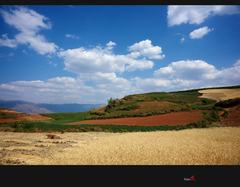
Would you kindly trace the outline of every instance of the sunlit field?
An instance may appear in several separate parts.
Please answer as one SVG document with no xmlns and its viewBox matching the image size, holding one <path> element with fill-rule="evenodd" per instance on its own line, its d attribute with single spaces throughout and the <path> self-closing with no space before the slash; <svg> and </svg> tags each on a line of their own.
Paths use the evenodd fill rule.
<svg viewBox="0 0 240 187">
<path fill-rule="evenodd" d="M 48 139 L 45 133 L 23 133 L 1 132 L 0 141 L 0 164 L 45 164 L 49 165 L 54 164 L 84 164 L 93 165 L 97 164 L 104 165 L 121 164 L 119 165 L 133 164 L 142 165 L 146 164 L 169 165 L 240 165 L 240 127 L 222 127 L 220 128 L 194 129 L 190 129 L 179 131 L 138 132 L 130 133 L 112 133 L 96 132 L 74 133 L 55 133 L 57 139 Z"/>
</svg>

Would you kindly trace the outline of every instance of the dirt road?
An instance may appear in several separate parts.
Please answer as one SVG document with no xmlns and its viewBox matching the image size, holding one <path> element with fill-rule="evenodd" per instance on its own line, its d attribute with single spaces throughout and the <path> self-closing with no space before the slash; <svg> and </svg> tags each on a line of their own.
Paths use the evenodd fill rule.
<svg viewBox="0 0 240 187">
<path fill-rule="evenodd" d="M 198 129 L 192 129 L 177 131 L 144 132 L 128 133 L 105 133 L 101 132 L 83 133 L 53 133 L 61 138 L 59 139 L 48 139 L 45 133 L 26 133 L 0 132 L 0 164 L 28 164 L 32 165 L 71 164 L 69 165 L 78 164 L 78 165 L 85 164 L 100 164 L 104 165 L 111 164 L 119 164 L 123 165 L 130 164 L 153 164 L 162 165 L 166 164 L 170 165 L 175 164 L 179 165 L 184 164 L 191 164 L 196 165 L 201 164 L 216 165 L 220 164 L 240 165 L 240 127 L 222 127 L 220 128 Z"/>
</svg>

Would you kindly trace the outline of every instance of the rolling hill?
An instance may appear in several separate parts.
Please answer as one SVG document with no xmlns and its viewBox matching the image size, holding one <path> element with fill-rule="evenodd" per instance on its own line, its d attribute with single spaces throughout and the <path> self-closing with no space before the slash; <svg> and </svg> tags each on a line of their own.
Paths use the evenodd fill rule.
<svg viewBox="0 0 240 187">
<path fill-rule="evenodd" d="M 157 92 L 129 95 L 119 99 L 109 99 L 108 104 L 104 106 L 94 108 L 91 104 L 92 109 L 84 108 L 85 112 L 62 112 L 41 114 L 44 117 L 48 117 L 49 120 L 45 121 L 40 121 L 18 120 L 20 124 L 12 123 L 5 123 L 0 126 L 4 131 L 7 127 L 15 131 L 72 131 L 109 131 L 118 132 L 166 130 L 178 130 L 188 128 L 201 128 L 215 126 L 239 126 L 240 124 L 239 118 L 240 114 L 240 89 L 235 87 L 226 87 L 224 88 L 217 88 L 201 89 L 173 92 Z M 46 104 L 39 104 L 31 105 L 31 103 L 18 102 L 18 107 L 23 106 L 29 109 L 29 105 L 34 107 L 38 107 L 42 110 L 59 110 L 71 110 L 65 105 L 54 106 Z M 0 118 L 5 122 L 7 118 L 12 119 L 11 114 L 2 111 Z M 10 102 L 8 106 L 13 107 L 17 107 Z M 211 92 L 211 98 L 206 98 L 210 95 L 204 95 Z M 64 108 L 53 108 L 61 106 Z M 203 89 L 205 93 L 201 93 Z M 6 102 L 4 106 L 6 107 Z"/>
</svg>

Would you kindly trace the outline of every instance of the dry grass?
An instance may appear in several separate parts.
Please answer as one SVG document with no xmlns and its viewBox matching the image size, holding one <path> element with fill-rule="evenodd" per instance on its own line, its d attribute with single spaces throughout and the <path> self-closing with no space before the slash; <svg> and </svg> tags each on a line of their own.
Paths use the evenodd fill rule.
<svg viewBox="0 0 240 187">
<path fill-rule="evenodd" d="M 200 90 L 199 92 L 203 94 L 202 96 L 199 97 L 213 99 L 218 101 L 221 100 L 226 100 L 240 97 L 240 88 L 235 88 L 237 89 L 212 89 Z"/>
<path fill-rule="evenodd" d="M 120 165 L 134 164 L 141 165 L 139 164 L 176 165 L 188 164 L 199 165 L 220 165 L 224 164 L 235 165 L 240 165 L 240 127 L 223 127 L 219 128 L 197 129 L 191 129 L 179 131 L 153 132 L 121 133 L 105 133 L 101 132 L 83 133 L 72 133 L 56 134 L 62 138 L 59 140 L 46 139 L 46 133 L 12 133 L 0 132 L 0 163 L 7 164 L 72 164 L 99 164 L 103 165 L 112 164 L 122 164 Z"/>
</svg>

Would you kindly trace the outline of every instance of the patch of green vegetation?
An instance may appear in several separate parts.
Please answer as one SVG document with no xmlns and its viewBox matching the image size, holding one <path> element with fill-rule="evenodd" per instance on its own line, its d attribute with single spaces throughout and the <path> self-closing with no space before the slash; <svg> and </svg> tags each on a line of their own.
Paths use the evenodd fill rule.
<svg viewBox="0 0 240 187">
<path fill-rule="evenodd" d="M 176 130 L 180 130 L 192 128 L 198 128 L 209 127 L 209 125 L 206 126 L 201 124 L 204 122 L 195 123 L 183 126 L 169 126 L 165 125 L 157 126 L 137 126 L 115 125 L 63 125 L 65 124 L 60 125 L 57 123 L 35 122 L 16 122 L 18 123 L 5 124 L 1 125 L 0 130 L 5 128 L 6 127 L 11 128 L 7 130 L 11 130 L 15 132 L 89 132 L 94 131 L 94 132 L 98 131 L 105 132 L 137 132 L 142 131 L 140 132 L 153 131 L 159 131 Z"/>
<path fill-rule="evenodd" d="M 77 113 L 58 113 L 42 114 L 43 115 L 49 117 L 53 119 L 59 123 L 65 123 L 78 121 L 90 119 L 96 115 L 90 114 L 90 112 L 79 112 Z"/>
<path fill-rule="evenodd" d="M 12 113 L 0 112 L 0 119 L 2 119 L 15 118 L 16 116 L 16 115 Z"/>
<path fill-rule="evenodd" d="M 78 131 L 83 132 L 87 131 L 77 126 L 71 125 L 67 125 L 55 122 L 20 122 L 16 122 L 14 123 L 3 124 L 2 123 L 1 128 L 8 127 L 12 128 L 13 131 L 18 132 L 58 132 L 56 131 L 62 132 L 66 131 L 73 132 Z"/>
<path fill-rule="evenodd" d="M 115 99 L 110 98 L 108 101 L 108 105 L 106 107 L 105 112 L 106 112 L 110 113 L 108 112 L 121 111 L 128 111 L 136 109 L 138 106 L 137 102 L 135 101 L 127 102 L 123 100 Z"/>
<path fill-rule="evenodd" d="M 203 111 L 203 116 L 204 120 L 208 121 L 209 123 L 216 122 L 220 121 L 220 117 L 217 110 L 210 110 L 212 111 L 204 112 Z"/>
</svg>

